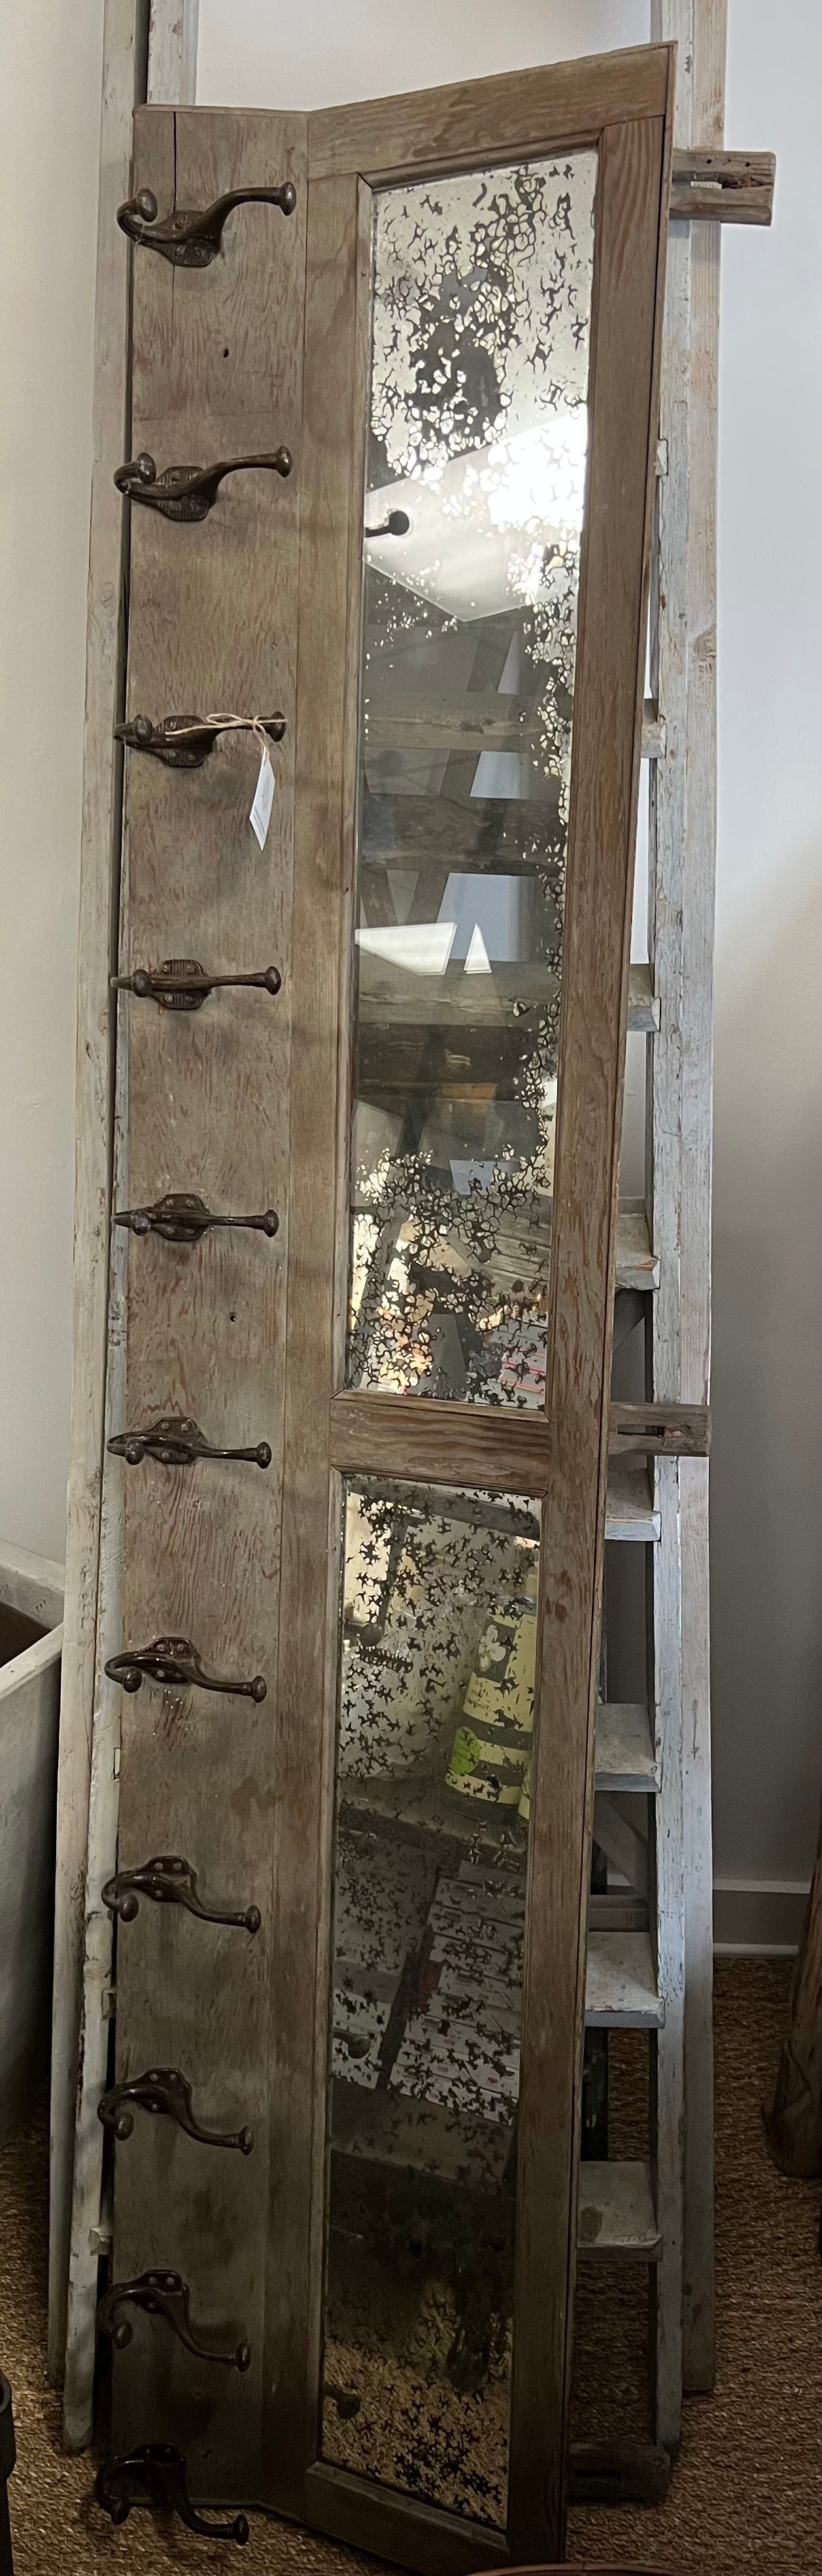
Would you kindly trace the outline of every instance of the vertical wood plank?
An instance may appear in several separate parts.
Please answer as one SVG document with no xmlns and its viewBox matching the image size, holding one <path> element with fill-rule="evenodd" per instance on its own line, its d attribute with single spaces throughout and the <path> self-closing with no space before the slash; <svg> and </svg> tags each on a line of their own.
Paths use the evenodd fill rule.
<svg viewBox="0 0 822 2576">
<path fill-rule="evenodd" d="M 524 2000 L 509 2538 L 512 2558 L 563 2554 L 587 1902 L 607 1445 L 605 1390 L 610 1369 L 619 1127 L 622 1094 L 632 871 L 641 725 L 641 650 L 646 602 L 665 225 L 660 225 L 663 162 L 671 140 L 660 120 L 606 129 L 601 146 L 592 355 L 593 402 L 586 533 L 581 582 L 564 954 L 547 1407 L 552 1434 L 552 1475 L 542 1510 L 536 1752 L 528 1875 L 540 1901 L 530 1909 Z M 596 394 L 607 383 L 608 410 Z"/>
<path fill-rule="evenodd" d="M 679 388 L 678 411 L 669 436 L 669 459 L 678 484 L 660 543 L 659 588 L 664 600 L 665 650 L 672 655 L 674 633 L 685 641 L 685 697 L 677 668 L 676 778 L 667 761 L 656 773 L 657 812 L 662 829 L 656 872 L 660 902 L 671 923 L 677 954 L 678 1066 L 660 1056 L 654 1105 L 655 1150 L 662 1167 L 656 1221 L 675 1205 L 677 1275 L 666 1304 L 676 1301 L 677 1353 L 668 1350 L 664 1310 L 659 1306 L 656 1393 L 708 1400 L 710 1355 L 712 988 L 716 814 L 716 706 L 715 702 L 717 361 L 720 226 L 671 226 L 670 273 L 687 279 L 687 291 L 669 309 L 665 340 Z M 715 2371 L 715 2320 L 713 2198 L 712 1875 L 707 1461 L 683 1461 L 678 1469 L 684 1913 L 684 2170 L 682 2315 L 684 2382 L 688 2388 L 710 2388 Z M 654 32 L 677 41 L 685 78 L 679 93 L 678 140 L 686 145 L 722 145 L 727 10 L 723 0 L 654 0 Z M 665 1138 L 676 1132 L 678 1169 L 672 1169 Z M 657 2296 L 667 2307 L 665 2270 L 660 2268 Z M 675 848 L 664 835 L 668 813 L 674 824 Z"/>
<path fill-rule="evenodd" d="M 676 221 L 670 223 L 660 393 L 660 427 L 669 469 L 659 481 L 650 628 L 652 687 L 666 726 L 665 757 L 652 765 L 649 781 L 649 956 L 659 1000 L 660 1027 L 647 1049 L 647 1199 L 661 1282 L 652 1309 L 646 1356 L 649 1389 L 659 1400 L 679 1401 L 681 1386 L 682 929 L 686 791 L 688 631 L 684 573 L 688 525 L 691 225 Z M 681 1534 L 679 1464 L 659 1461 L 654 1474 L 661 1540 L 648 1565 L 648 1655 L 661 1786 L 653 1810 L 656 1975 L 665 1998 L 665 2024 L 652 2045 L 653 2156 L 661 2255 L 651 2283 L 653 2400 L 656 2437 L 665 2447 L 677 2444 L 681 2423 L 682 2367 L 684 1932 L 682 1818 Z M 684 0 L 677 16 L 678 59 L 675 133 L 678 143 L 690 138 L 692 61 L 691 0 Z"/>
<path fill-rule="evenodd" d="M 717 765 L 716 706 L 716 523 L 719 305 L 721 226 L 692 226 L 690 380 L 690 492 L 687 577 L 689 645 L 686 850 L 683 900 L 682 1397 L 708 1400 L 710 1374 L 713 960 L 715 897 Z M 685 1922 L 685 2244 L 683 2317 L 685 2385 L 694 2389 L 711 2389 L 715 2374 L 715 2324 L 712 1977 L 713 1940 L 711 1786 L 708 1461 L 684 1461 L 681 1467 Z M 693 143 L 711 147 L 723 143 L 727 0 L 694 0 Z"/>
<path fill-rule="evenodd" d="M 150 29 L 147 97 L 151 105 L 192 105 L 196 97 L 196 84 L 199 0 L 150 0 Z"/>
<path fill-rule="evenodd" d="M 272 1901 L 279 1976 L 271 2007 L 272 2092 L 266 2381 L 276 2394 L 278 2441 L 269 2469 L 273 2502 L 300 2513 L 306 2468 L 316 2456 L 323 2249 L 329 1932 L 340 1538 L 339 1487 L 329 1468 L 328 1404 L 335 1380 L 342 1327 L 341 1262 L 348 1254 L 340 1154 L 347 1156 L 348 955 L 351 942 L 359 643 L 359 576 L 368 384 L 367 360 L 369 193 L 349 177 L 314 183 L 310 188 L 301 492 L 300 612 L 289 1233 L 280 1664 L 276 1772 L 278 1801 L 288 1825 L 277 1846 Z"/>
<path fill-rule="evenodd" d="M 264 1702 L 148 1686 L 122 1701 L 118 1863 L 128 1867 L 162 1851 L 187 1856 L 212 1897 L 262 1911 L 259 1936 L 199 1923 L 176 1907 L 147 1904 L 117 1934 L 117 2079 L 157 2064 L 182 2068 L 201 2120 L 255 2131 L 252 2155 L 204 2150 L 168 2121 L 141 2116 L 115 2157 L 114 2268 L 118 2279 L 168 2265 L 188 2280 L 195 2323 L 230 2343 L 248 2339 L 252 2364 L 245 2375 L 195 2363 L 164 2331 L 138 2319 L 131 2347 L 114 2357 L 115 2446 L 162 2437 L 170 2421 L 191 2426 L 185 2446 L 195 2492 L 254 2493 L 260 2478 L 269 2078 L 268 2015 L 272 1967 L 270 1882 L 274 1778 L 287 1213 L 291 918 L 299 506 L 298 466 L 288 479 L 254 469 L 227 480 L 208 519 L 188 527 L 132 504 L 128 713 L 285 712 L 287 733 L 273 753 L 277 795 L 263 852 L 248 826 L 259 753 L 246 734 L 220 739 L 201 770 L 180 773 L 136 752 L 127 753 L 124 852 L 128 902 L 121 970 L 187 956 L 221 974 L 278 965 L 282 992 L 215 991 L 199 1012 L 166 1012 L 130 996 L 123 1011 L 128 1047 L 128 1182 L 131 1204 L 150 1202 L 167 1190 L 194 1190 L 221 1215 L 278 1209 L 280 1234 L 218 1233 L 191 1247 L 129 1237 L 124 1430 L 169 1413 L 192 1417 L 215 1445 L 269 1444 L 270 1468 L 223 1462 L 175 1470 L 110 1461 L 122 1517 L 122 1645 L 139 1647 L 162 1635 L 191 1638 L 210 1670 L 267 1680 Z M 207 203 L 229 187 L 295 180 L 297 212 L 255 204 L 232 215 L 219 258 L 204 270 L 177 270 L 144 250 L 134 257 L 133 441 L 165 464 L 300 448 L 306 196 L 302 118 L 145 109 L 135 123 L 135 183 L 153 187 L 161 205 Z"/>
<path fill-rule="evenodd" d="M 113 755 L 112 729 L 120 709 L 123 661 L 123 513 L 111 477 L 126 450 L 129 396 L 127 243 L 116 225 L 116 206 L 128 192 L 133 108 L 146 91 L 147 6 L 128 0 L 105 0 L 94 350 L 93 462 L 89 557 L 78 966 L 73 1350 L 58 1794 L 51 2108 L 49 2303 L 49 2371 L 59 2379 L 64 2355 L 74 2149 L 74 2120 L 81 2023 L 85 1862 L 89 1798 L 105 1372 L 111 1097 L 108 985 L 119 851 L 120 771 Z"/>
<path fill-rule="evenodd" d="M 85 1924 L 63 2390 L 62 2442 L 69 2453 L 83 2450 L 92 2439 L 97 2300 L 99 2295 L 99 2238 L 103 2177 L 103 2133 L 96 2109 L 108 2079 L 114 1964 L 113 1920 L 102 1902 L 101 1887 L 116 1868 L 119 1799 L 120 1691 L 104 1672 L 107 1658 L 118 1651 L 121 1637 L 121 1491 L 108 1456 L 103 1466 L 94 1684 L 91 1718 L 91 1766 L 85 1888 Z M 105 1420 L 106 1439 L 119 1428 L 125 1413 L 127 1248 L 121 1232 L 113 1228 L 110 1248 Z M 126 1032 L 117 1032 L 113 1156 L 113 1192 L 118 1204 L 128 1185 L 128 1058 Z M 127 891 L 121 897 L 121 937 Z"/>
</svg>

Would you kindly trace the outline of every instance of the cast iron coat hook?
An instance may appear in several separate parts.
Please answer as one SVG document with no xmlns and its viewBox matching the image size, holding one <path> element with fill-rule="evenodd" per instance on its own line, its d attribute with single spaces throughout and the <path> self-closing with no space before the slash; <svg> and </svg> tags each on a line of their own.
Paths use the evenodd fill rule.
<svg viewBox="0 0 822 2576">
<path fill-rule="evenodd" d="M 221 246 L 223 229 L 228 216 L 238 206 L 253 203 L 272 204 L 287 217 L 294 213 L 297 200 L 294 184 L 288 182 L 273 188 L 252 188 L 227 192 L 205 209 L 177 210 L 158 222 L 158 202 L 152 190 L 144 189 L 118 208 L 117 223 L 134 243 L 156 250 L 174 265 L 200 268 L 209 265 Z"/>
<path fill-rule="evenodd" d="M 140 712 L 133 720 L 114 726 L 114 737 L 133 750 L 149 754 L 168 766 L 190 770 L 201 766 L 211 753 L 218 738 L 227 733 L 235 734 L 245 729 L 237 726 L 203 721 L 197 717 L 169 716 L 156 723 Z M 273 742 L 281 742 L 286 730 L 286 718 L 280 711 L 262 721 L 263 730 Z M 249 725 L 245 730 L 250 732 L 255 729 Z"/>
<path fill-rule="evenodd" d="M 97 2317 L 99 2332 L 108 2335 L 117 2350 L 125 2349 L 133 2341 L 133 2326 L 130 2320 L 117 2314 L 124 2307 L 130 2305 L 163 2318 L 185 2349 L 195 2356 L 246 2372 L 250 2365 L 251 2355 L 248 2343 L 243 2338 L 232 2348 L 210 2344 L 191 2326 L 189 2286 L 178 2272 L 155 2269 L 129 2280 L 113 2284 L 100 2302 Z"/>
<path fill-rule="evenodd" d="M 207 2522 L 191 2503 L 184 2455 L 169 2442 L 139 2442 L 139 2450 L 127 2450 L 98 2470 L 95 2480 L 95 2497 L 113 2522 L 128 2522 L 132 2504 L 148 2504 L 163 2514 L 178 2514 L 189 2532 L 200 2532 L 208 2540 L 237 2540 L 237 2548 L 245 2548 L 248 2524 L 244 2514 L 234 2514 L 231 2522 Z"/>
<path fill-rule="evenodd" d="M 117 2526 L 124 2524 L 133 2506 L 144 2506 L 177 2514 L 186 2528 L 200 2535 L 244 2545 L 250 2536 L 247 2517 L 240 2512 L 229 2521 L 218 2523 L 207 2519 L 196 2510 L 189 2495 L 184 2457 L 175 2446 L 148 2442 L 129 2453 L 112 2458 L 95 2476 L 95 2500 Z"/>
<path fill-rule="evenodd" d="M 244 2514 L 234 2514 L 231 2522 L 207 2522 L 191 2503 L 184 2455 L 169 2442 L 139 2442 L 139 2450 L 126 2450 L 118 2460 L 109 2460 L 95 2478 L 95 2497 L 113 2522 L 128 2522 L 132 2504 L 148 2504 L 163 2514 L 178 2514 L 189 2532 L 201 2532 L 205 2540 L 237 2540 L 237 2548 L 245 2548 L 248 2524 Z"/>
<path fill-rule="evenodd" d="M 113 1222 L 129 1228 L 137 1237 L 155 1233 L 168 1242 L 191 1244 L 197 1242 L 211 1229 L 256 1230 L 271 1238 L 278 1232 L 279 1220 L 273 1209 L 246 1216 L 220 1216 L 210 1212 L 199 1196 L 189 1193 L 166 1193 L 156 1202 L 137 1209 L 115 1212 Z"/>
<path fill-rule="evenodd" d="M 216 988 L 255 988 L 274 996 L 280 992 L 282 979 L 274 965 L 255 972 L 231 974 L 206 973 L 196 959 L 164 959 L 156 970 L 137 967 L 131 975 L 115 975 L 110 978 L 111 988 L 155 1001 L 161 1010 L 194 1011 L 200 1009 Z"/>
<path fill-rule="evenodd" d="M 98 2103 L 98 2117 L 102 2124 L 111 2129 L 119 2142 L 127 2141 L 135 2129 L 133 2105 L 143 2106 L 150 2114 L 170 2116 L 184 2132 L 200 2143 L 237 2150 L 246 2156 L 252 2152 L 254 2141 L 252 2129 L 245 2125 L 239 2131 L 218 2130 L 199 2123 L 192 2108 L 192 2086 L 177 2067 L 153 2068 L 114 2086 L 103 2095 Z"/>
<path fill-rule="evenodd" d="M 273 471 L 285 478 L 291 474 L 293 461 L 290 450 L 281 445 L 277 451 L 220 461 L 205 468 L 175 464 L 158 474 L 155 459 L 144 451 L 115 470 L 114 485 L 126 498 L 152 508 L 167 518 L 180 522 L 191 523 L 203 520 L 214 505 L 220 484 L 228 474 L 246 470 Z"/>
<path fill-rule="evenodd" d="M 216 1902 L 208 1904 L 199 1896 L 197 1872 L 184 1856 L 174 1854 L 155 1856 L 143 1864 L 121 1869 L 103 1884 L 102 1903 L 124 1923 L 131 1923 L 139 1913 L 139 1898 L 143 1896 L 155 1902 L 177 1904 L 202 1921 L 242 1928 L 253 1936 L 259 1932 L 262 1917 L 256 1904 L 239 1911 Z"/>
<path fill-rule="evenodd" d="M 106 1674 L 132 1695 L 140 1690 L 144 1677 L 164 1687 L 196 1687 L 225 1695 L 246 1697 L 259 1704 L 267 1695 L 267 1685 L 262 1675 L 241 1679 L 207 1673 L 197 1649 L 186 1638 L 164 1637 L 155 1640 L 146 1648 L 130 1650 L 108 1659 L 105 1665 Z"/>
<path fill-rule="evenodd" d="M 254 1463 L 261 1469 L 267 1469 L 271 1462 L 271 1447 L 264 1441 L 253 1447 L 219 1447 L 209 1444 L 195 1422 L 186 1417 L 166 1417 L 138 1431 L 118 1434 L 109 1439 L 107 1446 L 110 1453 L 123 1456 L 128 1466 L 136 1466 L 149 1457 L 162 1466 L 192 1466 L 197 1459 L 226 1460 Z"/>
</svg>

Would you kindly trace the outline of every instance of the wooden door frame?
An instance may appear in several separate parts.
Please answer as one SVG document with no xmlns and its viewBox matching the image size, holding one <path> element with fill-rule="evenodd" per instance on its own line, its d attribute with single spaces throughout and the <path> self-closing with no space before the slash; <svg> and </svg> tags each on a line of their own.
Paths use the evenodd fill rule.
<svg viewBox="0 0 822 2576">
<path fill-rule="evenodd" d="M 323 2299 L 332 1849 L 343 1472 L 370 1471 L 487 1483 L 543 1497 L 537 1709 L 552 1708 L 552 1768 L 535 1764 L 530 1868 L 547 1892 L 527 1942 L 512 2419 L 510 2557 L 556 2554 L 562 2548 L 594 1720 L 608 1443 L 608 1387 L 633 859 L 673 101 L 674 48 L 643 49 L 310 117 L 298 691 L 289 1260 L 277 1756 L 279 1834 L 272 1900 L 275 1953 L 267 2383 L 275 2393 L 277 2452 L 270 2502 L 334 2535 L 447 2576 L 500 2561 L 500 2537 L 317 2459 Z M 370 191 L 378 183 L 595 145 L 599 158 L 591 365 L 591 444 L 583 535 L 561 1020 L 561 1057 L 546 1417 L 343 1391 L 362 534 L 370 305 Z"/>
</svg>

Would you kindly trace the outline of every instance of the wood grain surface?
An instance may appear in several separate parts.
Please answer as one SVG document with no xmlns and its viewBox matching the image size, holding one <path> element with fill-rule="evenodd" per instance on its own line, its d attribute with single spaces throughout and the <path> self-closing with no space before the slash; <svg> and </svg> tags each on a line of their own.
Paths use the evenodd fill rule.
<svg viewBox="0 0 822 2576">
<path fill-rule="evenodd" d="M 541 1901 L 532 1905 L 526 1951 L 517 2246 L 518 2329 L 514 2346 L 509 2539 L 512 2555 L 557 2554 L 563 2543 L 576 2211 L 576 2171 L 599 1621 L 606 1492 L 607 1403 L 612 1327 L 616 1204 L 641 711 L 639 686 L 649 557 L 665 233 L 672 105 L 666 119 L 609 128 L 602 139 L 592 355 L 592 427 L 580 604 L 565 935 L 547 1402 L 553 1461 L 542 1522 L 536 1749 L 531 1812 L 530 1875 Z"/>
<path fill-rule="evenodd" d="M 259 2480 L 269 2076 L 268 2021 L 288 1194 L 291 922 L 302 338 L 306 196 L 300 119 L 156 110 L 137 116 L 134 185 L 152 186 L 161 207 L 204 204 L 235 184 L 297 183 L 296 214 L 257 204 L 231 216 L 220 257 L 205 271 L 178 269 L 139 250 L 134 263 L 133 450 L 148 449 L 159 467 L 292 448 L 292 478 L 254 471 L 229 479 L 204 523 L 181 526 L 132 504 L 128 715 L 285 711 L 287 734 L 274 754 L 276 793 L 268 839 L 261 853 L 247 821 L 259 764 L 255 742 L 241 734 L 221 739 L 201 771 L 180 774 L 135 751 L 127 755 L 124 852 L 128 937 L 120 971 L 185 956 L 222 972 L 279 965 L 282 992 L 218 991 L 198 1013 L 163 1012 L 131 995 L 119 1003 L 129 1071 L 127 1188 L 132 1206 L 171 1190 L 195 1191 L 219 1214 L 279 1209 L 280 1234 L 214 1233 L 193 1246 L 129 1237 L 125 1429 L 171 1414 L 191 1415 L 216 1445 L 270 1443 L 271 1468 L 203 1462 L 187 1470 L 109 1462 L 123 1499 L 122 1647 L 140 1647 L 168 1633 L 190 1638 L 212 1670 L 266 1677 L 264 1703 L 149 1685 L 122 1701 L 119 1866 L 163 1852 L 183 1853 L 215 1899 L 262 1910 L 258 1939 L 146 1902 L 118 1937 L 117 2073 L 120 2080 L 156 2063 L 178 2065 L 193 2084 L 201 2119 L 254 2127 L 251 2157 L 200 2148 L 169 2122 L 139 2117 L 116 2159 L 114 2273 L 124 2278 L 161 2263 L 187 2277 L 196 2323 L 251 2343 L 247 2376 L 190 2360 L 160 2323 L 142 2317 L 115 2368 L 116 2446 L 184 2429 L 191 2481 L 202 2491 L 244 2492 Z"/>
<path fill-rule="evenodd" d="M 605 125 L 620 120 L 666 115 L 671 57 L 667 46 L 634 48 L 547 66 L 534 66 L 482 80 L 317 111 L 308 118 L 310 178 L 357 171 L 373 185 L 380 179 L 493 163 L 514 155 L 598 142 Z"/>
<path fill-rule="evenodd" d="M 289 1261 L 277 1790 L 283 1821 L 274 1871 L 274 1929 L 279 1963 L 269 2045 L 277 2068 L 272 2098 L 266 2378 L 277 2391 L 277 2443 L 268 2463 L 273 2497 L 285 2510 L 301 2511 L 305 2471 L 316 2452 L 322 2313 L 331 1899 L 341 1501 L 329 1454 L 328 1399 L 341 1372 L 348 1248 L 347 1183 L 350 1016 L 362 510 L 368 379 L 367 338 L 370 289 L 370 197 L 353 178 L 317 183 L 310 192 L 306 312 L 306 365 L 302 471 L 297 831 L 292 957 L 294 1028 L 291 1089 Z"/>
<path fill-rule="evenodd" d="M 49 2287 L 49 2369 L 58 2381 L 64 2366 L 78 2073 L 82 2058 L 84 1903 L 92 1734 L 106 1361 L 112 1077 L 108 985 L 119 866 L 121 763 L 113 756 L 112 729 L 121 709 L 124 638 L 123 513 L 112 479 L 128 430 L 128 249 L 116 223 L 116 207 L 128 190 L 133 106 L 145 94 L 148 0 L 105 0 L 94 347 L 93 457 L 87 602 L 85 710 L 77 973 L 76 1122 L 72 1379 L 66 1530 L 66 1584 L 58 1785 L 52 2050 Z M 85 2420 L 91 2416 L 91 2353 L 87 2350 Z"/>
<path fill-rule="evenodd" d="M 681 1267 L 682 1322 L 680 1394 L 687 1400 L 707 1400 L 710 1390 L 711 1334 L 713 1075 L 713 968 L 717 831 L 717 501 L 721 231 L 701 224 L 692 230 L 689 359 L 689 484 L 687 530 L 679 529 L 678 595 L 680 599 L 685 546 L 688 644 L 686 863 L 683 887 L 683 952 Z M 692 1461 L 680 1467 L 682 1598 L 683 1827 L 685 1902 L 685 2135 L 683 2303 L 683 2363 L 686 2388 L 711 2389 L 716 2371 L 716 2305 L 714 2247 L 713 1904 L 710 1656 L 709 1473 L 706 1462 Z M 724 132 L 727 0 L 694 0 L 692 141 L 700 146 L 721 147 Z M 666 35 L 676 36 L 675 14 L 682 0 L 666 0 Z"/>
</svg>

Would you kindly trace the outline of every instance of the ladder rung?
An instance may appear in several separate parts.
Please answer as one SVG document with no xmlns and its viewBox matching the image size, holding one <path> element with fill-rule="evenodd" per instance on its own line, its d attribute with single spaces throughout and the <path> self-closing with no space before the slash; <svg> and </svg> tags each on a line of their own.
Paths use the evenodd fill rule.
<svg viewBox="0 0 822 2576">
<path fill-rule="evenodd" d="M 711 1408 L 703 1403 L 693 1404 L 654 1402 L 641 1403 L 613 1400 L 610 1411 L 609 1444 L 611 1454 L 680 1457 L 709 1456 L 711 1444 Z"/>
<path fill-rule="evenodd" d="M 646 2162 L 583 2160 L 579 2168 L 578 2251 L 582 2260 L 648 2263 L 658 2261 L 661 2249 L 661 2237 L 656 2215 L 651 2167 Z"/>
<path fill-rule="evenodd" d="M 664 2023 L 664 2001 L 658 1994 L 650 1936 L 646 1931 L 590 1932 L 587 1945 L 585 2027 L 602 2028 L 652 2029 Z"/>
<path fill-rule="evenodd" d="M 659 1787 L 659 1769 L 655 1756 L 650 1712 L 644 1704 L 605 1702 L 598 1706 L 596 1729 L 595 1776 L 597 1789 L 620 1793 L 655 1793 Z"/>
<path fill-rule="evenodd" d="M 684 218 L 770 226 L 772 219 L 776 162 L 774 154 L 766 151 L 748 152 L 685 148 L 672 154 L 670 216 Z"/>
</svg>

